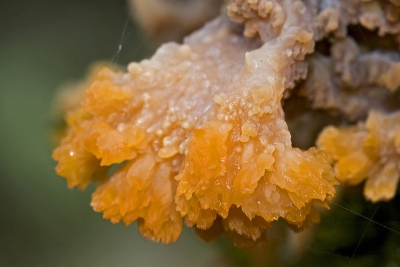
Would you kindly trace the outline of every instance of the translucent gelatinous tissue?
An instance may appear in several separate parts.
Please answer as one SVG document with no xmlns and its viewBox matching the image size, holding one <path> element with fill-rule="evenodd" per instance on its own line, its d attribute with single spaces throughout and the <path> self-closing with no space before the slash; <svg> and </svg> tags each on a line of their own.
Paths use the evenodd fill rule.
<svg viewBox="0 0 400 267">
<path fill-rule="evenodd" d="M 348 145 L 342 135 L 356 138 L 350 145 L 356 147 L 349 152 L 358 153 L 365 142 L 388 146 L 370 138 L 365 141 L 366 131 L 364 126 L 357 126 L 359 130 L 328 130 L 321 136 L 319 144 L 329 155 L 314 147 L 304 151 L 293 147 L 282 107 L 283 98 L 299 92 L 312 101 L 314 108 L 336 109 L 349 117 L 349 121 L 361 118 L 368 108 L 364 106 L 351 118 L 352 110 L 341 109 L 337 101 L 338 97 L 364 97 L 362 93 L 343 92 L 342 87 L 351 86 L 359 88 L 363 83 L 352 84 L 352 76 L 361 62 L 381 60 L 381 68 L 367 70 L 377 78 L 366 85 L 380 86 L 377 95 L 388 97 L 399 82 L 393 72 L 397 68 L 396 57 L 389 57 L 386 52 L 369 54 L 364 58 L 357 49 L 341 58 L 342 44 L 354 42 L 346 37 L 346 25 L 351 22 L 369 25 L 367 19 L 378 12 L 366 3 L 359 1 L 328 1 L 337 5 L 327 6 L 326 1 L 266 0 L 231 0 L 227 6 L 228 16 L 222 15 L 185 39 L 183 44 L 170 43 L 162 45 L 151 59 L 129 64 L 127 73 L 103 69 L 88 89 L 80 109 L 70 112 L 67 117 L 68 127 L 67 135 L 52 155 L 58 161 L 57 173 L 67 178 L 69 186 L 85 188 L 90 181 L 100 183 L 93 195 L 91 205 L 114 223 L 122 221 L 127 225 L 136 220 L 140 231 L 146 238 L 167 243 L 174 242 L 180 235 L 183 219 L 188 226 L 194 226 L 199 236 L 208 241 L 224 232 L 237 245 L 243 247 L 266 244 L 266 229 L 271 227 L 271 222 L 282 218 L 292 227 L 300 229 L 320 220 L 315 205 L 327 207 L 335 192 L 335 172 L 329 162 L 337 161 L 335 168 L 339 180 L 344 181 L 352 174 L 338 167 Z M 332 35 L 332 58 L 314 51 L 315 42 Z M 380 171 L 398 177 L 397 169 L 390 160 Z M 390 198 L 394 195 L 380 191 L 373 196 L 366 193 L 373 201 Z M 394 25 L 376 23 L 382 34 L 395 31 Z M 359 155 L 366 162 L 381 156 L 383 152 L 370 153 L 368 149 L 365 155 Z M 319 86 L 321 77 L 333 81 L 332 88 Z M 357 12 L 347 12 L 341 17 L 336 14 L 347 7 L 355 8 Z M 111 176 L 107 177 L 109 166 L 121 164 Z M 355 178 L 354 183 L 359 182 L 370 174 L 366 171 Z M 367 96 L 366 101 L 376 101 L 381 98 Z M 383 184 L 375 179 L 371 184 Z M 396 186 L 397 179 L 389 184 Z"/>
<path fill-rule="evenodd" d="M 351 127 L 343 128 L 327 127 L 321 134 L 318 140 L 318 146 L 329 154 L 334 164 L 337 178 L 344 183 L 357 184 L 365 180 L 364 193 L 365 197 L 373 202 L 382 200 L 386 201 L 392 199 L 395 195 L 398 183 L 400 172 L 400 113 L 398 112 L 388 115 L 375 111 L 371 111 L 366 122 Z"/>
</svg>

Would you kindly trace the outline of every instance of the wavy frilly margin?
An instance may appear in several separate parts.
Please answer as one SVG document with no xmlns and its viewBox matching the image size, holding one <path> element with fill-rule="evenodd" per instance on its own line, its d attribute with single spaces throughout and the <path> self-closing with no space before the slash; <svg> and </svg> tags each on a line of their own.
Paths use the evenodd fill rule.
<svg viewBox="0 0 400 267">
<path fill-rule="evenodd" d="M 291 137 L 284 118 L 281 102 L 284 93 L 299 79 L 305 77 L 307 69 L 304 59 L 305 55 L 312 52 L 314 43 L 309 14 L 303 2 L 290 0 L 280 1 L 259 1 L 266 5 L 254 5 L 253 1 L 230 1 L 228 12 L 235 22 L 242 15 L 246 31 L 257 32 L 261 38 L 247 39 L 241 35 L 242 28 L 223 15 L 186 39 L 183 45 L 171 43 L 162 46 L 151 59 L 128 65 L 128 73 L 116 72 L 104 69 L 89 88 L 81 108 L 68 116 L 69 131 L 52 156 L 58 163 L 56 170 L 59 175 L 66 177 L 69 185 L 84 188 L 91 181 L 101 181 L 92 198 L 91 205 L 114 223 L 121 221 L 128 225 L 137 219 L 140 231 L 146 238 L 167 243 L 174 242 L 180 235 L 183 217 L 189 226 L 195 226 L 202 239 L 209 240 L 224 232 L 240 247 L 266 244 L 266 229 L 271 227 L 271 222 L 283 218 L 292 226 L 299 229 L 319 220 L 315 205 L 326 207 L 334 195 L 336 180 L 325 153 L 315 148 L 304 151 L 291 147 Z M 104 175 L 111 165 L 124 163 L 107 180 Z M 243 17 L 244 11 L 253 15 Z"/>
<path fill-rule="evenodd" d="M 320 135 L 317 142 L 319 148 L 326 151 L 331 161 L 334 165 L 336 176 L 340 182 L 355 185 L 365 181 L 364 194 L 367 199 L 373 202 L 391 200 L 395 195 L 399 181 L 400 171 L 400 112 L 396 112 L 391 114 L 386 114 L 376 111 L 370 111 L 367 121 L 354 126 L 339 128 L 331 126 L 326 128 Z"/>
</svg>

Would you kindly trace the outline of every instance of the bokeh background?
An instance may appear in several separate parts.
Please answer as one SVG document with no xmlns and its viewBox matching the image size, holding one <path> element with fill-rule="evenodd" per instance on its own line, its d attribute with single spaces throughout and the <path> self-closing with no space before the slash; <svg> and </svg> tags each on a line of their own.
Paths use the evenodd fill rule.
<svg viewBox="0 0 400 267">
<path fill-rule="evenodd" d="M 324 213 L 320 224 L 315 226 L 315 234 L 310 241 L 300 242 L 299 254 L 294 253 L 298 241 L 282 227 L 269 232 L 270 244 L 267 249 L 240 251 L 236 249 L 225 239 L 209 244 L 198 239 L 191 229 L 185 229 L 177 243 L 170 245 L 155 244 L 141 237 L 137 232 L 136 226 L 113 225 L 90 207 L 90 195 L 95 187 L 89 187 L 86 191 L 69 190 L 64 179 L 56 176 L 54 172 L 55 163 L 51 158 L 54 121 L 51 116 L 52 104 L 58 88 L 67 82 L 83 79 L 88 68 L 94 62 L 102 60 L 121 65 L 147 57 L 154 52 L 138 28 L 129 17 L 126 3 L 122 0 L 105 1 L 83 0 L 0 0 L 0 266 L 195 266 L 267 266 L 302 266 L 400 266 L 400 201 L 398 197 L 389 203 L 375 205 L 365 202 L 361 195 L 362 186 L 348 189 L 336 199 L 330 212 Z"/>
</svg>

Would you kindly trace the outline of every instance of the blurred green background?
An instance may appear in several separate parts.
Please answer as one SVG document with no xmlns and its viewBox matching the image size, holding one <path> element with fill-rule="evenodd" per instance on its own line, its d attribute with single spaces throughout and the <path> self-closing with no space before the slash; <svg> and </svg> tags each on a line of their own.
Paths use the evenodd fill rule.
<svg viewBox="0 0 400 267">
<path fill-rule="evenodd" d="M 268 233 L 270 245 L 265 249 L 242 251 L 236 250 L 226 238 L 209 245 L 198 239 L 191 229 L 185 229 L 178 243 L 166 246 L 146 240 L 137 233 L 136 226 L 113 225 L 90 207 L 90 196 L 94 186 L 83 192 L 79 190 L 69 190 L 64 179 L 56 176 L 54 172 L 55 163 L 50 157 L 52 150 L 50 109 L 57 88 L 69 81 L 76 81 L 84 78 L 87 69 L 94 61 L 105 60 L 124 65 L 151 55 L 152 51 L 134 23 L 129 18 L 125 1 L 65 0 L 60 1 L 44 0 L 0 0 L 0 266 L 226 266 L 286 266 L 400 266 L 400 197 L 388 203 L 374 205 L 366 202 L 361 195 L 362 186 L 349 189 L 333 202 L 331 211 L 323 214 L 321 223 L 315 226 L 315 237 L 312 242 L 303 244 L 304 259 L 294 254 L 295 241 L 287 232 L 286 227 L 278 227 Z"/>
</svg>

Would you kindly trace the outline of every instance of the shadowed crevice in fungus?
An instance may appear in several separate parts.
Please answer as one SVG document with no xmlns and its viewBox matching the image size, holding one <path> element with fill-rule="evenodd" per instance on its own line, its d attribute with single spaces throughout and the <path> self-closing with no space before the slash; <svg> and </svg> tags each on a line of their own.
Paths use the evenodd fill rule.
<svg viewBox="0 0 400 267">
<path fill-rule="evenodd" d="M 281 218 L 293 229 L 303 229 L 320 220 L 316 206 L 327 208 L 335 194 L 336 174 L 341 182 L 349 178 L 345 175 L 339 176 L 339 167 L 332 168 L 330 163 L 340 162 L 341 152 L 335 158 L 336 146 L 349 135 L 355 138 L 353 152 L 362 149 L 364 143 L 375 145 L 361 156 L 364 162 L 376 160 L 388 151 L 381 148 L 396 144 L 397 131 L 389 127 L 389 122 L 383 126 L 394 131 L 390 138 L 378 135 L 384 139 L 368 138 L 368 130 L 378 129 L 380 121 L 373 120 L 377 117 L 387 118 L 377 111 L 371 113 L 366 127 L 360 124 L 353 130 L 345 130 L 344 137 L 335 139 L 342 132 L 333 129 L 334 137 L 321 135 L 319 145 L 325 152 L 310 145 L 318 131 L 327 125 L 353 122 L 365 118 L 370 109 L 387 111 L 382 100 L 391 95 L 400 83 L 395 74 L 400 65 L 398 51 L 370 51 L 362 53 L 356 41 L 347 35 L 347 25 L 358 23 L 383 35 L 389 33 L 394 36 L 400 31 L 392 22 L 377 20 L 377 8 L 394 5 L 385 1 L 373 2 L 353 1 L 330 1 L 331 7 L 324 1 L 270 0 L 231 0 L 227 2 L 226 13 L 209 22 L 201 29 L 185 38 L 183 44 L 169 43 L 162 45 L 152 58 L 128 65 L 128 73 L 103 68 L 88 87 L 80 108 L 70 112 L 67 118 L 68 130 L 60 145 L 53 153 L 53 158 L 58 161 L 57 173 L 66 178 L 70 186 L 85 188 L 89 182 L 100 182 L 93 195 L 91 205 L 113 223 L 123 222 L 127 225 L 136 220 L 141 234 L 151 240 L 169 243 L 177 240 L 184 224 L 195 228 L 198 235 L 209 242 L 224 232 L 238 247 L 262 246 L 267 244 L 266 229 L 271 228 L 271 223 Z M 359 182 L 367 176 L 371 176 L 366 195 L 372 200 L 390 199 L 397 185 L 397 156 L 392 148 L 390 159 L 378 170 L 362 170 L 353 183 Z M 303 97 L 302 103 L 298 102 L 298 112 L 288 112 L 288 121 L 307 134 L 296 133 L 294 140 L 303 139 L 295 145 L 308 150 L 294 148 L 282 105 L 288 104 L 287 111 L 299 96 Z M 106 180 L 100 175 L 112 165 L 126 162 Z M 315 52 L 315 41 L 330 42 L 329 52 Z M 314 129 L 301 126 L 319 120 Z M 388 174 L 395 180 L 383 181 L 379 179 Z M 376 184 L 385 184 L 384 189 L 375 189 Z M 395 115 L 389 115 L 390 119 L 396 120 Z M 310 109 L 324 110 L 315 112 Z"/>
</svg>

